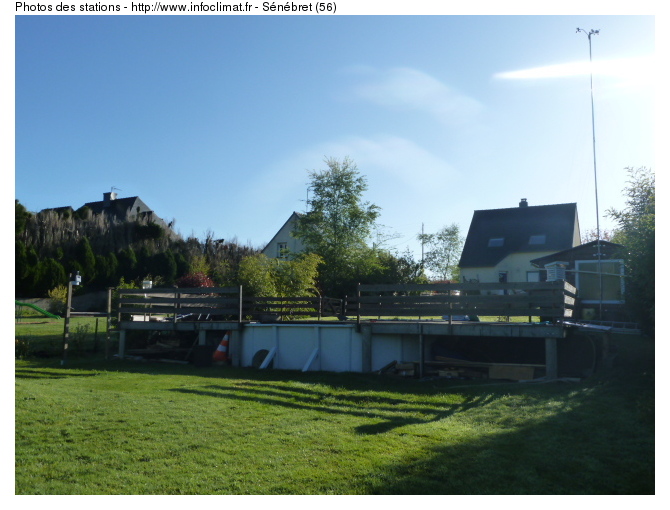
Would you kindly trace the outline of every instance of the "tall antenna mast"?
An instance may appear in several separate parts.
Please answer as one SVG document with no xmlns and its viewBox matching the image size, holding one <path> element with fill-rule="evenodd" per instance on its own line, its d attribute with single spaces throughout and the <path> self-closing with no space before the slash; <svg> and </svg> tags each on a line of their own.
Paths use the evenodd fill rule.
<svg viewBox="0 0 670 510">
<path fill-rule="evenodd" d="M 598 271 L 599 277 L 599 287 L 600 297 L 599 304 L 600 320 L 602 320 L 603 282 L 602 280 L 601 249 L 601 238 L 599 218 L 598 188 L 597 181 L 596 149 L 595 126 L 594 104 L 593 93 L 593 76 L 592 53 L 592 46 L 591 41 L 592 35 L 599 35 L 599 30 L 592 29 L 588 32 L 578 27 L 576 33 L 582 32 L 587 35 L 589 43 L 590 75 L 591 108 L 592 126 L 593 167 L 594 169 L 595 194 L 596 216 L 597 244 Z"/>
</svg>

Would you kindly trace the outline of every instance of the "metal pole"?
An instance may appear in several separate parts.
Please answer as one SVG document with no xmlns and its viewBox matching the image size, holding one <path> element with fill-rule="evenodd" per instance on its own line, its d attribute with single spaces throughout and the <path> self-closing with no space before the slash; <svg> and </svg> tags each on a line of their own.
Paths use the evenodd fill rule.
<svg viewBox="0 0 670 510">
<path fill-rule="evenodd" d="M 597 240 L 596 244 L 597 248 L 598 270 L 599 280 L 599 319 L 603 320 L 602 311 L 603 292 L 601 242 L 601 238 L 599 220 L 599 210 L 598 193 L 597 176 L 596 153 L 595 122 L 593 88 L 592 44 L 590 36 L 599 34 L 599 30 L 592 29 L 588 32 L 582 28 L 577 28 L 577 33 L 582 32 L 586 34 L 588 38 L 589 44 L 590 72 L 591 115 L 592 119 L 592 137 L 593 159 L 595 190 L 596 217 L 597 229 Z"/>
</svg>

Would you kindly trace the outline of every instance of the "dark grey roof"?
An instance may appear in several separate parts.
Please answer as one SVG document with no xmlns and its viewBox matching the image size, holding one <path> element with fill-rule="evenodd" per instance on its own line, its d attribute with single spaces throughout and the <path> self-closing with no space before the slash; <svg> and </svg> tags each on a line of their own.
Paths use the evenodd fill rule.
<svg viewBox="0 0 670 510">
<path fill-rule="evenodd" d="M 475 211 L 466 240 L 459 265 L 461 267 L 493 267 L 504 258 L 513 253 L 559 251 L 572 248 L 575 242 L 575 230 L 579 237 L 577 207 L 575 203 L 565 204 L 521 207 Z M 544 236 L 544 243 L 530 244 L 530 236 Z M 489 246 L 490 239 L 504 239 L 502 246 Z"/>
<path fill-rule="evenodd" d="M 587 243 L 530 261 L 534 265 L 538 267 L 544 267 L 547 263 L 559 261 L 567 262 L 572 266 L 575 260 L 596 260 L 597 248 L 597 241 L 592 241 Z M 612 258 L 621 256 L 621 251 L 624 247 L 620 244 L 610 242 L 602 240 L 600 242 L 601 245 L 600 250 L 602 260 L 606 260 Z"/>
<path fill-rule="evenodd" d="M 107 206 L 105 201 L 88 202 L 83 205 L 89 207 L 94 214 L 106 213 L 117 217 L 121 219 L 125 219 L 129 216 L 133 216 L 139 213 L 149 212 L 152 210 L 138 197 L 129 197 L 125 198 L 119 198 L 109 201 Z M 139 206 L 140 210 L 136 211 Z"/>
<path fill-rule="evenodd" d="M 129 210 L 133 209 L 135 206 L 135 201 L 139 200 L 139 197 L 128 197 L 126 198 L 119 198 L 109 201 L 108 205 L 105 205 L 105 200 L 100 200 L 96 202 L 86 202 L 83 206 L 89 208 L 93 214 L 99 214 L 105 212 L 109 214 L 120 215 L 125 217 Z"/>
</svg>

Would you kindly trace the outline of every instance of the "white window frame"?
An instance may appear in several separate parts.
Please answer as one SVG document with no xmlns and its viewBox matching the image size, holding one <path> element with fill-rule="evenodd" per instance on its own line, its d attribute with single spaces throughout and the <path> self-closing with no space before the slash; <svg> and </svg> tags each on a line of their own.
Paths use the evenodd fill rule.
<svg viewBox="0 0 670 510">
<path fill-rule="evenodd" d="M 541 275 L 540 270 L 536 270 L 538 271 L 527 271 L 526 274 L 526 281 L 529 282 L 540 282 L 541 280 Z M 530 276 L 532 275 L 536 275 L 537 279 L 531 279 Z"/>
<path fill-rule="evenodd" d="M 286 242 L 278 242 L 277 245 L 277 258 L 284 259 L 282 258 L 287 258 L 288 243 Z"/>
<path fill-rule="evenodd" d="M 602 261 L 602 263 L 609 263 L 618 262 L 620 271 L 620 285 L 622 300 L 603 300 L 602 304 L 621 304 L 625 303 L 625 278 L 623 277 L 624 273 L 624 261 L 621 259 L 607 259 Z M 575 282 L 578 289 L 580 288 L 580 264 L 597 264 L 597 260 L 575 260 Z M 588 300 L 582 299 L 582 303 L 587 304 L 597 304 L 602 301 L 590 299 Z"/>
</svg>

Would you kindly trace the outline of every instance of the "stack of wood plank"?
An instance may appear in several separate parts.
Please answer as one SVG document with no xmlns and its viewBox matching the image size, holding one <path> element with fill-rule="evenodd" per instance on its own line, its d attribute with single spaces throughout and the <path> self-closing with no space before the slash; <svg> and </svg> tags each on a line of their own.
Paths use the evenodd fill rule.
<svg viewBox="0 0 670 510">
<path fill-rule="evenodd" d="M 483 378 L 507 380 L 512 380 L 516 381 L 533 379 L 537 368 L 542 369 L 546 366 L 538 364 L 522 364 L 479 362 L 440 356 L 436 356 L 436 362 L 429 362 L 429 365 L 438 366 L 438 374 L 440 377 L 461 378 Z"/>
</svg>

